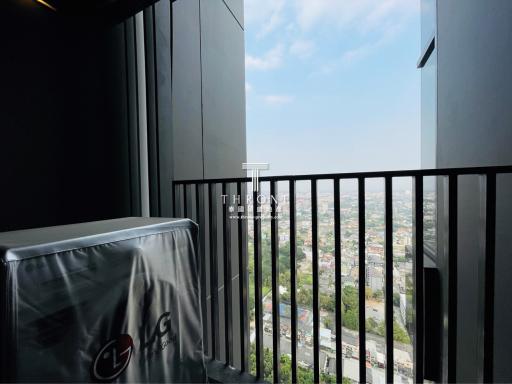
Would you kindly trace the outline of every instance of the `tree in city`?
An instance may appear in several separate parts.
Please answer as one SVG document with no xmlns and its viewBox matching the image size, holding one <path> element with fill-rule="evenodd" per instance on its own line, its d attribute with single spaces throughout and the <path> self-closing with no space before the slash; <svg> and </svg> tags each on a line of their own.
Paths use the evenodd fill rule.
<svg viewBox="0 0 512 384">
<path fill-rule="evenodd" d="M 378 291 L 374 291 L 372 297 L 377 301 L 382 301 L 384 297 L 383 291 L 381 290 L 376 290 Z"/>
<path fill-rule="evenodd" d="M 272 351 L 268 348 L 264 348 L 264 352 L 263 356 L 264 360 L 264 379 L 270 382 L 273 382 L 273 358 Z M 251 373 L 255 374 L 256 370 L 256 348 L 255 343 L 251 343 L 250 350 L 250 369 Z"/>
<path fill-rule="evenodd" d="M 312 291 L 309 289 L 303 288 L 299 288 L 297 292 L 297 301 L 300 307 L 310 307 L 312 304 Z"/>
<path fill-rule="evenodd" d="M 358 308 L 358 292 L 356 288 L 352 286 L 347 286 L 343 288 L 342 299 L 343 304 L 345 308 L 345 310 L 354 310 Z"/>
<path fill-rule="evenodd" d="M 281 354 L 280 359 L 280 382 L 292 384 L 291 369 L 291 359 L 289 355 L 285 354 Z M 268 348 L 264 348 L 264 379 L 269 382 L 274 382 L 273 377 L 273 354 L 272 350 Z M 305 368 L 301 366 L 297 366 L 297 378 L 299 383 L 314 383 L 314 371 L 310 368 Z M 256 361 L 255 344 L 252 342 L 250 350 L 250 372 L 255 375 Z M 321 372 L 320 381 L 326 384 L 336 384 L 336 377 L 325 372 Z M 346 377 L 342 377 L 342 384 L 350 384 L 353 382 Z"/>
<path fill-rule="evenodd" d="M 371 317 L 371 318 L 366 319 L 366 330 L 369 334 L 370 333 L 384 337 L 385 335 L 385 322 L 383 321 L 378 321 L 375 319 Z"/>
<path fill-rule="evenodd" d="M 279 284 L 282 286 L 289 287 L 290 285 L 290 268 L 288 267 L 281 269 L 281 272 L 279 276 Z"/>
<path fill-rule="evenodd" d="M 371 298 L 372 298 L 373 293 L 371 288 L 369 287 L 365 287 L 365 296 L 367 300 Z"/>
<path fill-rule="evenodd" d="M 358 292 L 356 288 L 352 286 L 347 286 L 343 288 L 342 296 L 342 300 L 344 308 L 344 315 L 342 316 L 343 322 L 343 326 L 349 329 L 354 330 L 358 330 L 359 326 L 359 321 L 358 296 Z"/>
<path fill-rule="evenodd" d="M 310 274 L 302 273 L 298 273 L 297 276 L 297 284 L 300 286 L 304 286 L 304 285 L 308 286 L 312 286 L 313 284 L 313 276 Z"/>
<path fill-rule="evenodd" d="M 405 329 L 394 319 L 393 324 L 393 339 L 396 341 L 406 344 L 410 344 L 411 341 L 409 335 Z"/>
<path fill-rule="evenodd" d="M 287 291 L 281 293 L 280 296 L 281 301 L 284 302 L 290 302 L 291 298 L 289 290 L 285 290 Z"/>
<path fill-rule="evenodd" d="M 394 293 L 393 294 L 393 304 L 395 307 L 399 307 L 400 305 L 400 294 L 396 292 Z"/>
<path fill-rule="evenodd" d="M 291 360 L 290 356 L 286 355 L 287 354 L 282 354 L 280 358 L 280 368 L 281 382 L 284 383 L 291 383 Z"/>
<path fill-rule="evenodd" d="M 326 311 L 331 312 L 335 312 L 336 306 L 335 301 L 335 297 L 336 296 L 323 293 L 320 293 L 319 300 L 320 298 L 320 308 Z"/>
<path fill-rule="evenodd" d="M 353 310 L 351 309 L 346 311 L 344 316 L 343 317 L 343 326 L 344 326 L 349 329 L 356 331 L 359 329 L 359 314 L 358 310 Z"/>
</svg>

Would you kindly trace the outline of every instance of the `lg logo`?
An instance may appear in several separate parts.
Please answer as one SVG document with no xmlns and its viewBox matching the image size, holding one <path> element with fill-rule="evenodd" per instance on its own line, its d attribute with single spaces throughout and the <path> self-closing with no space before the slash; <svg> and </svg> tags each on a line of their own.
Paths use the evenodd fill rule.
<svg viewBox="0 0 512 384">
<path fill-rule="evenodd" d="M 158 342 L 161 343 L 163 337 L 171 332 L 171 325 L 170 312 L 164 312 L 159 318 L 148 341 L 146 342 L 144 337 L 145 333 L 141 329 L 141 350 L 151 347 L 158 338 Z"/>
<path fill-rule="evenodd" d="M 130 361 L 133 352 L 134 346 L 132 338 L 126 334 L 122 334 L 118 338 L 111 340 L 104 345 L 97 354 L 94 360 L 91 373 L 93 378 L 98 381 L 105 382 L 113 381 L 124 372 Z"/>
<path fill-rule="evenodd" d="M 134 351 L 134 344 L 130 335 L 126 334 L 121 334 L 116 338 L 109 341 L 99 350 L 94 359 L 91 369 L 91 376 L 94 381 L 101 382 L 109 382 L 113 381 L 121 375 L 127 367 Z M 158 319 L 150 335 L 149 341 L 145 339 L 145 326 L 141 327 L 140 351 L 149 349 L 151 354 L 145 356 L 151 356 L 152 352 L 151 347 L 156 343 L 158 348 L 163 349 L 173 340 L 168 338 L 164 341 L 164 336 L 171 334 L 171 323 L 170 312 L 164 312 Z"/>
</svg>

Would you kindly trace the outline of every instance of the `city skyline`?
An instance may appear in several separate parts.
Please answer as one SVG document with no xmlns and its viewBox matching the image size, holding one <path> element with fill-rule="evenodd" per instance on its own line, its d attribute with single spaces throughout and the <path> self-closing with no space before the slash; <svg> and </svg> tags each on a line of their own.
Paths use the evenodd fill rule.
<svg viewBox="0 0 512 384">
<path fill-rule="evenodd" d="M 395 374 L 401 376 L 404 382 L 412 382 L 413 357 L 411 340 L 412 280 L 412 193 L 395 190 L 393 194 L 394 208 L 393 233 L 393 291 L 395 356 L 394 365 Z M 384 297 L 385 276 L 384 272 L 385 256 L 384 194 L 380 192 L 368 192 L 366 196 L 366 238 L 365 242 L 366 298 L 365 302 L 367 339 L 366 354 L 370 373 L 374 378 L 385 377 L 386 356 L 385 352 Z M 358 381 L 358 355 L 359 351 L 357 309 L 358 270 L 359 266 L 357 195 L 350 192 L 341 192 L 341 279 L 343 287 L 343 342 L 344 376 L 347 383 Z M 318 194 L 318 245 L 320 284 L 319 292 L 320 296 L 321 371 L 324 382 L 332 382 L 336 356 L 335 350 L 334 275 L 334 197 L 332 193 Z M 307 193 L 298 193 L 296 198 L 297 260 L 298 341 L 300 346 L 298 361 L 304 376 L 312 373 L 312 291 L 311 196 Z M 289 355 L 290 351 L 290 329 L 289 306 L 290 302 L 289 259 L 289 206 L 284 202 L 280 208 L 279 226 L 280 300 L 281 323 L 280 327 L 281 357 Z M 261 224 L 262 240 L 261 245 L 263 274 L 264 344 L 269 350 L 265 353 L 272 354 L 272 290 L 270 284 L 270 220 L 264 219 Z M 252 231 L 249 227 L 249 260 L 251 312 L 254 308 L 253 267 Z M 262 204 L 263 217 L 270 212 L 270 205 Z M 254 336 L 254 323 L 251 323 L 252 333 L 251 340 Z M 426 218 L 431 216 L 430 208 L 426 213 Z M 289 377 L 284 373 L 285 382 Z M 284 358 L 284 365 L 288 364 Z"/>
</svg>

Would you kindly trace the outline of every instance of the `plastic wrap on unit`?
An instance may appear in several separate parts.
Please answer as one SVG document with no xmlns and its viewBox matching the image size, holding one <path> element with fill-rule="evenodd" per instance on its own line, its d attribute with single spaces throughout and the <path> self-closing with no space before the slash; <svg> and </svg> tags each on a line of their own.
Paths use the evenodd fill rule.
<svg viewBox="0 0 512 384">
<path fill-rule="evenodd" d="M 200 269 L 196 248 L 197 225 L 187 219 L 173 219 L 126 218 L 122 219 L 32 230 L 0 233 L 0 379 L 6 382 L 206 382 L 206 374 L 203 355 L 202 324 L 199 281 Z"/>
</svg>

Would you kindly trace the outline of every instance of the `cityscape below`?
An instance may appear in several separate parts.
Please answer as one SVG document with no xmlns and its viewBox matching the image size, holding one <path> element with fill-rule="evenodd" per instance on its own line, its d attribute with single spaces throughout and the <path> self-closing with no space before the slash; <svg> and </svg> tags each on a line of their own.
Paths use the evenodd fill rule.
<svg viewBox="0 0 512 384">
<path fill-rule="evenodd" d="M 336 314 L 335 295 L 334 215 L 333 192 L 319 192 L 317 201 L 318 213 L 318 252 L 320 323 L 319 336 L 321 382 L 336 383 L 336 316 L 341 314 L 343 329 L 342 339 L 343 373 L 343 383 L 359 382 L 359 342 L 358 283 L 359 267 L 358 244 L 358 197 L 354 182 L 342 181 L 340 199 L 342 287 L 342 306 L 340 314 Z M 393 305 L 394 370 L 396 382 L 413 383 L 413 347 L 412 342 L 414 334 L 412 226 L 413 204 L 412 186 L 410 181 L 395 189 L 393 196 Z M 263 183 L 261 194 L 261 234 L 264 362 L 265 379 L 272 381 L 272 294 L 270 221 L 278 217 L 279 249 L 279 265 L 281 382 L 291 382 L 290 263 L 290 238 L 289 202 L 287 191 L 279 189 L 277 215 L 271 216 L 270 202 L 272 198 Z M 372 383 L 385 382 L 386 357 L 385 328 L 385 229 L 384 188 L 379 188 L 378 181 L 375 188 L 365 193 L 365 271 L 366 355 L 367 380 Z M 296 199 L 296 244 L 297 292 L 297 357 L 299 382 L 313 382 L 313 309 L 311 196 L 305 184 L 301 190 L 298 184 Z M 249 219 L 249 305 L 251 320 L 250 336 L 251 350 L 250 370 L 255 373 L 254 270 L 253 223 Z M 435 237 L 435 202 L 433 192 L 425 192 L 424 226 L 426 244 Z M 323 185 L 320 181 L 319 191 L 332 190 L 332 185 Z M 252 216 L 252 206 L 248 203 L 248 215 Z"/>
</svg>

